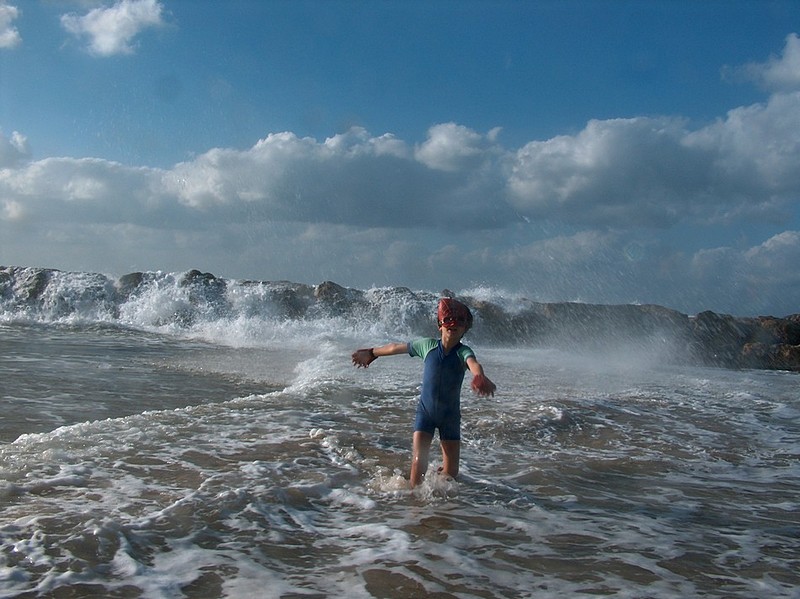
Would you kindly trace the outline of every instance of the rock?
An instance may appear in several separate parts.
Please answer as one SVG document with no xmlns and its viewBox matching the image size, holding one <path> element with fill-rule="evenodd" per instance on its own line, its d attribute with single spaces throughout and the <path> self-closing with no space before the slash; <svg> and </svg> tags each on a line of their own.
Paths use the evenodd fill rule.
<svg viewBox="0 0 800 599">
<path fill-rule="evenodd" d="M 32 269 L 21 269 L 15 269 L 18 288 L 18 297 L 26 302 L 36 302 L 42 297 L 50 281 L 52 274 L 57 270 L 40 268 Z"/>
<path fill-rule="evenodd" d="M 226 282 L 224 279 L 220 279 L 211 273 L 203 273 L 198 270 L 193 269 L 184 274 L 178 282 L 179 286 L 201 285 L 208 287 L 220 287 L 224 288 L 226 286 Z"/>
<path fill-rule="evenodd" d="M 143 282 L 145 278 L 143 272 L 134 272 L 122 276 L 117 282 L 117 292 L 121 298 L 128 299 L 136 293 Z"/>
<path fill-rule="evenodd" d="M 314 288 L 314 296 L 317 302 L 318 312 L 332 316 L 338 316 L 355 312 L 360 308 L 365 306 L 364 296 L 363 292 L 356 290 L 347 288 L 330 281 L 325 281 Z"/>
<path fill-rule="evenodd" d="M 779 370 L 786 370 L 800 372 L 800 345 L 777 344 L 769 345 L 764 343 L 756 342 L 745 344 L 742 349 L 740 365 L 745 368 Z"/>
<path fill-rule="evenodd" d="M 698 313 L 692 320 L 692 349 L 697 359 L 706 365 L 725 367 L 736 367 L 739 362 L 742 349 L 745 344 L 752 335 L 752 327 L 744 319 L 737 319 L 728 315 L 720 315 L 710 311 Z"/>
<path fill-rule="evenodd" d="M 314 288 L 308 285 L 283 281 L 270 283 L 246 281 L 241 284 L 247 286 L 260 286 L 264 288 L 265 296 L 269 301 L 269 313 L 275 316 L 290 319 L 299 319 L 305 317 L 309 308 L 315 303 Z"/>
<path fill-rule="evenodd" d="M 772 355 L 773 359 L 766 368 L 773 369 L 786 370 L 800 372 L 800 345 L 777 344 L 773 349 Z"/>
<path fill-rule="evenodd" d="M 756 318 L 758 325 L 756 329 L 756 336 L 760 338 L 753 340 L 771 344 L 800 345 L 800 315 L 794 315 L 799 318 L 793 320 L 792 317 L 781 319 L 770 316 Z"/>
</svg>

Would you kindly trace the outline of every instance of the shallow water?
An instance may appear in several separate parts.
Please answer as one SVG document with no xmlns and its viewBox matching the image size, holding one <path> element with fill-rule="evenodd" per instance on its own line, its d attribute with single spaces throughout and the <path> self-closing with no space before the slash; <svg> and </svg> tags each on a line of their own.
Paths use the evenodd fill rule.
<svg viewBox="0 0 800 599">
<path fill-rule="evenodd" d="M 798 376 L 789 373 L 676 368 L 617 353 L 598 358 L 541 350 L 473 347 L 500 391 L 495 398 L 480 399 L 465 390 L 461 477 L 455 482 L 432 476 L 412 494 L 406 487 L 412 422 L 421 371 L 420 361 L 404 356 L 380 360 L 366 371 L 353 369 L 348 358 L 357 341 L 344 335 L 295 336 L 280 343 L 237 348 L 194 339 L 107 325 L 0 324 L 0 376 L 4 409 L 0 424 L 0 597 L 323 597 L 344 594 L 354 597 L 796 597 L 800 582 L 799 433 Z"/>
</svg>

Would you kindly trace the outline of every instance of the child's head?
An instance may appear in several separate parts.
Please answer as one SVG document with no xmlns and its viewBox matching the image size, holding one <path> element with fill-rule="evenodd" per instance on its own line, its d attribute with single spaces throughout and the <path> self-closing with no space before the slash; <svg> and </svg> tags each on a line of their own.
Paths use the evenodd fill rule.
<svg viewBox="0 0 800 599">
<path fill-rule="evenodd" d="M 453 328 L 462 325 L 465 329 L 464 333 L 469 330 L 473 323 L 473 317 L 468 307 L 462 303 L 452 298 L 444 298 L 439 301 L 437 313 L 437 319 L 438 327 Z"/>
</svg>

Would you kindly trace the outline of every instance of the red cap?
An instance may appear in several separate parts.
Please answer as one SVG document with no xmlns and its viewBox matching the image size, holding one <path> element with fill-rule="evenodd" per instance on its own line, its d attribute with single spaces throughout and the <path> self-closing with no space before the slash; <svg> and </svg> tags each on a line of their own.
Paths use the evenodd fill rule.
<svg viewBox="0 0 800 599">
<path fill-rule="evenodd" d="M 464 326 L 466 330 L 470 329 L 473 323 L 473 317 L 468 307 L 462 303 L 452 298 L 444 298 L 439 301 L 437 313 L 438 326 L 456 325 L 460 325 Z"/>
</svg>

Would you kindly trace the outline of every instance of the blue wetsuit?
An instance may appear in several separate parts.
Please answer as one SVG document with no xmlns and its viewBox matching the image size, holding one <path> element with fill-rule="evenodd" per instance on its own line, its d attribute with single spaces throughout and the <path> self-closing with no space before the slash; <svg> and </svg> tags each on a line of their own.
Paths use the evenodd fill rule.
<svg viewBox="0 0 800 599">
<path fill-rule="evenodd" d="M 467 346 L 460 343 L 446 355 L 440 339 L 424 338 L 408 343 L 408 354 L 424 359 L 424 368 L 421 394 L 417 409 L 414 430 L 426 432 L 432 435 L 438 427 L 441 440 L 460 441 L 460 394 L 466 368 L 466 362 L 469 357 L 474 357 L 474 352 Z"/>
</svg>

